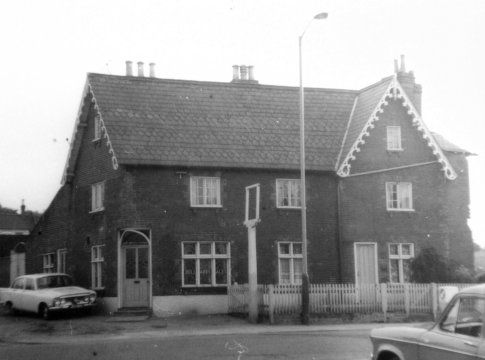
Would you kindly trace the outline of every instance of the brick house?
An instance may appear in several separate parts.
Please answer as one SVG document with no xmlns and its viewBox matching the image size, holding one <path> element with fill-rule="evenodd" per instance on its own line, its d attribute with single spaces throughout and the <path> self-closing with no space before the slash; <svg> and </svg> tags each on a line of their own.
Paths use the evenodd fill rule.
<svg viewBox="0 0 485 360">
<path fill-rule="evenodd" d="M 143 76 L 143 64 L 138 64 L 138 76 L 132 75 L 131 62 L 127 62 L 127 76 L 88 74 L 63 178 L 63 185 L 36 227 L 28 247 L 28 272 L 66 270 L 81 285 L 97 289 L 109 310 L 131 307 L 147 307 L 160 314 L 194 311 L 201 313 L 225 312 L 227 305 L 225 293 L 228 283 L 247 283 L 247 230 L 244 225 L 245 187 L 257 183 L 261 186 L 261 221 L 257 228 L 258 283 L 298 283 L 301 279 L 302 256 L 299 178 L 299 153 L 298 88 L 260 84 L 255 80 L 252 67 L 233 66 L 233 80 L 229 83 L 156 79 L 152 63 L 149 77 Z M 423 247 L 430 245 L 467 266 L 473 263 L 472 239 L 467 224 L 469 202 L 466 152 L 427 129 L 420 116 L 421 88 L 403 65 L 394 74 L 362 90 L 305 89 L 308 255 L 310 282 L 316 283 L 361 282 L 403 282 L 407 280 L 409 260 Z"/>
</svg>

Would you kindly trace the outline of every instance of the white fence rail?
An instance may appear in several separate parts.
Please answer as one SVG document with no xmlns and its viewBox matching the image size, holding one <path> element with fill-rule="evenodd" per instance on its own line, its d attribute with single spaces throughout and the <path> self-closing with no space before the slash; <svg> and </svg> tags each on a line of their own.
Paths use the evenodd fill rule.
<svg viewBox="0 0 485 360">
<path fill-rule="evenodd" d="M 420 314 L 429 313 L 436 317 L 439 310 L 439 288 L 446 286 L 454 286 L 460 289 L 474 284 L 421 284 L 407 283 L 405 284 L 367 284 L 363 285 L 349 284 L 310 284 L 310 313 L 315 314 L 332 314 L 355 313 L 365 314 L 376 313 L 383 313 L 385 320 L 388 313 L 404 313 L 408 316 L 412 314 Z M 286 315 L 299 314 L 301 310 L 301 285 L 258 285 L 258 301 L 260 314 L 268 315 L 271 321 L 274 315 Z M 229 313 L 248 313 L 249 291 L 248 285 L 233 285 L 228 288 Z"/>
</svg>

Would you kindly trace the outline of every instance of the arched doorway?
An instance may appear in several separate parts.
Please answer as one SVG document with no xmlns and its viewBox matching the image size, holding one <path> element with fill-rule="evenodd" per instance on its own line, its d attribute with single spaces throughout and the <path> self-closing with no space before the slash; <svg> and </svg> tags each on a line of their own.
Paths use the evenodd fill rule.
<svg viewBox="0 0 485 360">
<path fill-rule="evenodd" d="M 145 307 L 150 307 L 151 291 L 151 275 L 150 232 L 146 230 L 128 229 L 120 231 L 119 239 L 120 261 L 119 277 L 121 308 Z"/>
</svg>

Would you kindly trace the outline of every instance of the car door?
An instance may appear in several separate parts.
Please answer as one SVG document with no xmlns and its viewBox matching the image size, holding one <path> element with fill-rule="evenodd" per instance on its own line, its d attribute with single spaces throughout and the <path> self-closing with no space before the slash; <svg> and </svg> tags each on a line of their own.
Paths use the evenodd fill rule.
<svg viewBox="0 0 485 360">
<path fill-rule="evenodd" d="M 483 341 L 483 320 L 485 312 L 485 299 L 479 297 L 468 295 L 455 298 L 452 303 L 447 309 L 446 315 L 443 316 L 440 322 L 436 324 L 432 330 L 425 333 L 421 339 L 419 349 L 419 359 L 460 360 L 476 359 L 478 349 Z"/>
<path fill-rule="evenodd" d="M 18 310 L 24 310 L 22 303 L 22 301 L 24 290 L 25 278 L 21 277 L 22 278 L 17 278 L 12 285 L 10 289 L 10 299 L 12 303 L 14 308 Z"/>
<path fill-rule="evenodd" d="M 20 300 L 21 305 L 23 310 L 36 312 L 37 310 L 37 304 L 35 296 L 35 292 L 34 279 L 30 278 L 26 277 L 28 278 L 25 278 L 24 290 L 22 294 L 22 298 Z"/>
</svg>

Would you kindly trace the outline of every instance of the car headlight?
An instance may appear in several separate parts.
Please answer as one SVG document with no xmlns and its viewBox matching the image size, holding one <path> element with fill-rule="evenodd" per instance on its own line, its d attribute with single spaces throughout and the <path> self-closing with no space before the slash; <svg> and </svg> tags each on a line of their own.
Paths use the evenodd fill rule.
<svg viewBox="0 0 485 360">
<path fill-rule="evenodd" d="M 89 301 L 92 303 L 94 303 L 96 299 L 96 295 L 95 294 L 91 294 L 89 297 Z"/>
<path fill-rule="evenodd" d="M 53 303 L 53 305 L 57 307 L 60 306 L 61 302 L 61 299 L 59 298 L 54 298 Z"/>
</svg>

